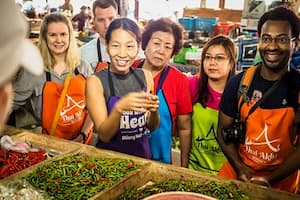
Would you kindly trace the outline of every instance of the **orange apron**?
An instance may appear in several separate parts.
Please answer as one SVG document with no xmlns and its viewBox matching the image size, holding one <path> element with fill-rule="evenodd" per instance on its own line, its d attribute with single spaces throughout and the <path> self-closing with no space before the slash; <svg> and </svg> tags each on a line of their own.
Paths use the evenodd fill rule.
<svg viewBox="0 0 300 200">
<path fill-rule="evenodd" d="M 83 76 L 79 74 L 72 78 L 71 78 L 67 92 L 57 125 L 54 136 L 70 140 L 76 138 L 80 133 L 85 120 L 87 115 L 87 112 L 85 98 L 85 84 L 86 80 Z M 47 81 L 44 86 L 43 92 L 42 109 L 42 132 L 49 135 L 51 128 L 62 90 L 63 90 L 63 84 L 59 84 L 55 82 L 51 81 Z M 91 130 L 85 143 L 88 144 L 90 143 L 92 135 L 92 130 Z"/>
<path fill-rule="evenodd" d="M 247 120 L 245 140 L 245 143 L 238 145 L 238 152 L 243 163 L 255 171 L 252 175 L 254 177 L 268 176 L 271 172 L 284 162 L 289 155 L 294 151 L 293 139 L 291 135 L 295 113 L 292 107 L 272 109 L 263 109 L 259 107 L 249 116 Z M 299 181 L 298 172 L 296 172 L 280 181 L 271 187 L 275 188 L 292 192 L 296 192 L 298 187 Z M 219 175 L 224 177 L 236 179 L 237 175 L 232 167 L 229 163 L 226 163 L 219 172 Z M 244 103 L 241 108 L 240 115 L 241 113 L 241 121 L 245 121 L 245 117 L 248 115 L 250 109 L 255 104 L 253 101 L 249 103 Z"/>
</svg>

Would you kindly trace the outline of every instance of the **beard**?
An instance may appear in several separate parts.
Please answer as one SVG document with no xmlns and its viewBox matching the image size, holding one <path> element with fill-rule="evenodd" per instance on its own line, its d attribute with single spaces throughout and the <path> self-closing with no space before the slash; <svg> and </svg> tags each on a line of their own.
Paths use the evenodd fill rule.
<svg viewBox="0 0 300 200">
<path fill-rule="evenodd" d="M 267 69 L 273 71 L 273 72 L 277 72 L 282 70 L 286 68 L 288 65 L 288 64 L 290 57 L 290 50 L 280 50 L 282 51 L 277 50 L 273 51 L 269 50 L 265 50 L 259 49 L 259 52 L 264 65 Z M 266 51 L 267 52 L 275 52 L 281 55 L 281 59 L 280 60 L 275 62 L 269 61 L 265 58 Z"/>
</svg>

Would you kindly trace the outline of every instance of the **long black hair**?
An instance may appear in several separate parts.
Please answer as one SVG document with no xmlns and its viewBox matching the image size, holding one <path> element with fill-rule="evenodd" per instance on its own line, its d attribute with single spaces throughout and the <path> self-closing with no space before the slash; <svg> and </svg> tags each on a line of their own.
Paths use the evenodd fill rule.
<svg viewBox="0 0 300 200">
<path fill-rule="evenodd" d="M 203 48 L 201 55 L 201 61 L 200 78 L 198 86 L 198 97 L 197 102 L 198 102 L 204 107 L 206 107 L 206 102 L 207 102 L 210 95 L 208 88 L 208 77 L 206 73 L 204 71 L 204 59 L 207 52 L 210 47 L 219 45 L 223 47 L 229 59 L 231 67 L 231 70 L 228 76 L 228 77 L 227 81 L 231 76 L 235 74 L 236 70 L 236 47 L 234 43 L 229 37 L 222 35 L 217 35 L 208 41 Z"/>
</svg>

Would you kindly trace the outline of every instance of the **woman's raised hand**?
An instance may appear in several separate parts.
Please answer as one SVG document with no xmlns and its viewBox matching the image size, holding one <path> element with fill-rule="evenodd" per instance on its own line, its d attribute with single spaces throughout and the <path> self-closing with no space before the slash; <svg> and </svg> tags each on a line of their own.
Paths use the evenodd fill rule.
<svg viewBox="0 0 300 200">
<path fill-rule="evenodd" d="M 118 101 L 116 105 L 116 109 L 120 112 L 127 111 L 146 112 L 146 111 L 155 112 L 157 111 L 159 104 L 158 96 L 148 93 L 141 91 L 143 92 L 133 92 L 129 93 Z"/>
</svg>

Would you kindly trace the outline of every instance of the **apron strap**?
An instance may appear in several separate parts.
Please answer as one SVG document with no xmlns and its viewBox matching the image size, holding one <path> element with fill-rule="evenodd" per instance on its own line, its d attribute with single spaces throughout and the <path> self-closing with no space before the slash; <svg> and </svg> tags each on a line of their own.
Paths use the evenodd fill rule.
<svg viewBox="0 0 300 200">
<path fill-rule="evenodd" d="M 156 92 L 157 93 L 162 87 L 164 81 L 169 71 L 169 68 L 171 67 L 167 66 L 166 66 L 161 73 L 157 87 Z"/>
<path fill-rule="evenodd" d="M 81 73 L 78 71 L 78 67 L 77 69 L 76 67 L 74 71 L 75 75 L 79 75 Z"/>
<path fill-rule="evenodd" d="M 51 76 L 50 72 L 46 71 L 46 79 L 47 81 L 51 81 Z"/>
<path fill-rule="evenodd" d="M 102 62 L 102 58 L 100 44 L 100 40 L 98 37 L 97 44 L 97 48 L 98 58 L 98 62 Z"/>
<path fill-rule="evenodd" d="M 59 119 L 60 113 L 62 109 L 65 97 L 67 92 L 71 77 L 71 72 L 69 72 L 66 76 L 64 83 L 64 85 L 59 101 L 57 109 L 55 114 L 54 119 L 52 123 L 50 131 L 50 135 L 54 135 L 57 125 Z"/>
</svg>

